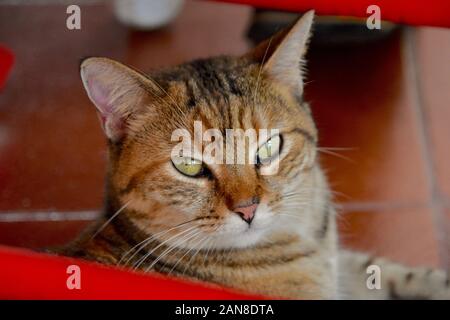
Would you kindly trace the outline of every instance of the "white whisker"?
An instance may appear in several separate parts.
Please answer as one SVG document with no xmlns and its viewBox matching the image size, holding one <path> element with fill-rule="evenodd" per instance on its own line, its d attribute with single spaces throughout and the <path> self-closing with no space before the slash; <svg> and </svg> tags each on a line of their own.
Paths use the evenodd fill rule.
<svg viewBox="0 0 450 320">
<path fill-rule="evenodd" d="M 139 247 L 134 254 L 130 257 L 129 257 L 125 263 L 125 265 L 127 265 L 129 261 L 133 259 L 135 255 L 141 251 L 147 244 L 153 240 L 156 240 L 156 237 L 165 235 L 169 232 L 182 227 L 189 223 L 193 223 L 197 221 L 199 219 L 194 219 L 179 224 L 175 226 L 170 228 L 151 235 L 151 236 L 145 239 L 134 246 L 123 254 L 117 265 L 120 265 L 124 258 L 134 250 L 138 247 Z"/>
<path fill-rule="evenodd" d="M 201 248 L 201 243 L 205 241 L 205 239 L 207 239 L 209 235 L 207 235 L 202 238 L 200 238 L 200 241 L 199 241 L 190 249 L 177 261 L 180 261 L 190 252 L 196 247 L 198 246 L 198 248 L 187 262 L 183 272 L 182 275 L 184 275 L 193 258 L 197 255 Z M 177 263 L 178 265 L 178 262 Z"/>
<path fill-rule="evenodd" d="M 170 246 L 151 263 L 149 267 L 146 268 L 146 272 L 152 269 L 156 264 L 159 261 L 165 256 L 172 251 L 177 248 L 178 248 L 177 245 L 188 241 L 194 239 L 202 232 L 200 231 L 192 231 L 194 232 L 190 233 L 186 236 L 186 235 L 175 244 L 174 244 Z"/>
<path fill-rule="evenodd" d="M 92 235 L 91 240 L 97 236 L 101 231 L 103 231 L 106 226 L 119 214 L 131 203 L 131 200 L 126 203 L 111 216 L 96 232 Z"/>
<path fill-rule="evenodd" d="M 350 162 L 354 164 L 356 164 L 356 161 L 348 157 L 342 155 L 336 152 L 332 151 L 329 149 L 321 148 L 317 148 L 318 151 L 325 154 L 332 155 L 336 157 Z"/>
<path fill-rule="evenodd" d="M 133 266 L 134 269 L 137 269 L 152 253 L 165 244 L 170 241 L 179 237 L 188 232 L 189 232 L 194 229 L 198 227 L 197 226 L 193 226 L 181 232 L 180 232 L 175 235 L 164 241 L 147 253 L 136 262 Z"/>
<path fill-rule="evenodd" d="M 259 69 L 257 78 L 255 86 L 254 95 L 254 103 L 256 106 L 256 102 L 257 92 L 258 92 L 260 79 L 263 68 L 268 52 L 271 45 L 272 39 L 273 41 L 273 35 L 269 40 L 269 42 L 262 59 L 262 61 Z"/>
</svg>

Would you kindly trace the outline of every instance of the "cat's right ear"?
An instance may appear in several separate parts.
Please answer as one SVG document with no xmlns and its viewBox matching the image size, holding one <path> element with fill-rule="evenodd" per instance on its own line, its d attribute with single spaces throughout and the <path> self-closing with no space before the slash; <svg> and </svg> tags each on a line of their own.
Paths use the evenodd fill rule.
<svg viewBox="0 0 450 320">
<path fill-rule="evenodd" d="M 91 101 L 95 105 L 104 130 L 107 137 L 114 142 L 118 142 L 126 135 L 128 127 L 127 123 L 127 119 L 145 105 L 145 102 L 149 95 L 145 88 L 152 88 L 154 85 L 150 80 L 140 73 L 118 62 L 107 58 L 92 57 L 83 60 L 80 65 L 80 72 L 83 84 Z"/>
</svg>

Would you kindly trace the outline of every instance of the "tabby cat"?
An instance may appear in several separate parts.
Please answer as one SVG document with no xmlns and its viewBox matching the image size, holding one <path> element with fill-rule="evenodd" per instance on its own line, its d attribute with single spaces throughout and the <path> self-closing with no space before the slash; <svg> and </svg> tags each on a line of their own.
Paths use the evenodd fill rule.
<svg viewBox="0 0 450 320">
<path fill-rule="evenodd" d="M 61 254 L 92 260 L 102 263 L 167 274 L 212 283 L 253 293 L 277 297 L 308 299 L 372 298 L 377 299 L 450 298 L 449 280 L 444 271 L 406 267 L 381 259 L 339 249 L 336 227 L 336 216 L 326 179 L 317 159 L 317 145 L 318 135 L 309 106 L 303 99 L 303 84 L 302 59 L 306 50 L 314 13 L 310 10 L 291 27 L 277 34 L 245 55 L 237 57 L 224 56 L 195 61 L 147 75 L 110 59 L 94 57 L 85 59 L 81 64 L 81 78 L 90 99 L 95 105 L 108 141 L 109 155 L 104 216 L 87 230 L 74 242 L 62 249 Z M 214 128 L 224 132 L 228 129 L 277 128 L 280 132 L 257 147 L 257 164 L 205 164 L 197 159 L 183 158 L 177 165 L 172 161 L 171 152 L 178 141 L 172 141 L 172 133 L 181 127 L 192 133 L 194 121 L 201 121 L 204 130 Z M 374 264 L 381 268 L 381 289 L 368 289 L 366 268 Z M 260 174 L 265 165 L 260 158 L 269 155 L 278 168 L 277 174 L 269 175 Z M 275 153 L 268 152 L 274 144 L 279 148 Z"/>
</svg>

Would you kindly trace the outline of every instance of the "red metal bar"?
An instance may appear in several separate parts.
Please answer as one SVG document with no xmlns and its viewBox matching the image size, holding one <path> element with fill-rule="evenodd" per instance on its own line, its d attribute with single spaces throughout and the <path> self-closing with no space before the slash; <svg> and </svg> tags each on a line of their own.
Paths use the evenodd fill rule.
<svg viewBox="0 0 450 320">
<path fill-rule="evenodd" d="M 0 91 L 1 91 L 5 84 L 9 74 L 14 62 L 14 56 L 12 52 L 7 48 L 0 45 Z"/>
<path fill-rule="evenodd" d="M 222 299 L 261 299 L 261 297 L 243 294 L 231 290 L 205 284 L 196 283 L 150 274 L 137 273 L 75 259 L 37 253 L 27 250 L 0 246 L 0 299 L 151 299 L 162 300 L 166 299 L 179 300 L 188 300 L 205 299 L 209 300 Z M 67 268 L 71 265 L 76 265 L 80 267 L 80 280 L 81 288 L 70 290 L 67 286 L 67 279 L 71 274 L 67 274 Z"/>
<path fill-rule="evenodd" d="M 390 21 L 401 24 L 446 27 L 450 27 L 450 0 L 444 0 L 425 1 L 415 0 L 337 0 L 333 1 L 327 0 L 213 0 L 226 2 L 250 5 L 255 7 L 298 12 L 304 12 L 313 8 L 318 15 L 326 15 L 349 16 L 365 18 L 369 16 L 366 12 L 369 5 L 378 5 L 381 10 L 381 19 Z"/>
</svg>

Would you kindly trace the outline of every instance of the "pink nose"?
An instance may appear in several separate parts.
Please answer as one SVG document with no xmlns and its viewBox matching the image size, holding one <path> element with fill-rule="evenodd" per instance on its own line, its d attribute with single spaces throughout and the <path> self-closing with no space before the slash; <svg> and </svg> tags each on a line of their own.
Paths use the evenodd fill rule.
<svg viewBox="0 0 450 320">
<path fill-rule="evenodd" d="M 240 207 L 234 209 L 234 212 L 238 214 L 241 218 L 249 224 L 251 223 L 253 219 L 258 205 L 256 204 L 251 204 L 253 205 Z"/>
</svg>

